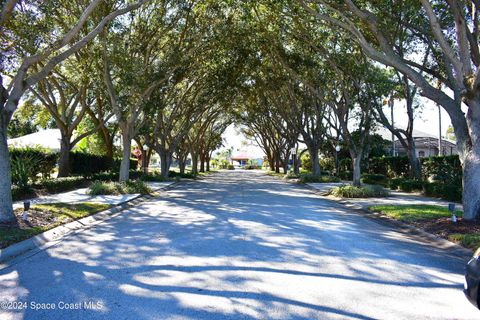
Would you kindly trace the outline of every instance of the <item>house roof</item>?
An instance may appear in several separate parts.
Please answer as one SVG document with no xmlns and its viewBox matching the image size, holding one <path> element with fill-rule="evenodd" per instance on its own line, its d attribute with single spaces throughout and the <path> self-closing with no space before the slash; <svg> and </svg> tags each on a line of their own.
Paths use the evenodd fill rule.
<svg viewBox="0 0 480 320">
<path fill-rule="evenodd" d="M 12 139 L 8 139 L 8 145 L 12 147 L 16 147 L 20 148 L 25 147 L 33 147 L 38 146 L 49 149 L 53 151 L 60 151 L 60 146 L 61 134 L 59 129 L 46 129 L 30 134 Z"/>
</svg>

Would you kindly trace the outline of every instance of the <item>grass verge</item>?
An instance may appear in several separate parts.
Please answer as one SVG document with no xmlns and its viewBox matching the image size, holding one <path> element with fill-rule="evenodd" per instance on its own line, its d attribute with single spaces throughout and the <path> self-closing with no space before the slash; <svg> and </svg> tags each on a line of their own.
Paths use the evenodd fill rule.
<svg viewBox="0 0 480 320">
<path fill-rule="evenodd" d="M 16 223 L 8 226 L 0 226 L 0 249 L 29 238 L 60 225 L 94 214 L 112 207 L 110 204 L 84 203 L 54 203 L 50 204 L 35 205 L 28 211 L 28 221 L 22 220 L 23 209 L 19 209 L 15 210 L 15 215 L 17 219 Z"/>
<path fill-rule="evenodd" d="M 380 212 L 392 218 L 405 222 L 411 222 L 421 220 L 428 220 L 442 218 L 450 218 L 451 215 L 448 208 L 435 205 L 378 205 L 376 206 L 369 207 L 369 210 L 376 212 Z M 455 211 L 457 217 L 462 217 L 462 211 Z"/>
</svg>

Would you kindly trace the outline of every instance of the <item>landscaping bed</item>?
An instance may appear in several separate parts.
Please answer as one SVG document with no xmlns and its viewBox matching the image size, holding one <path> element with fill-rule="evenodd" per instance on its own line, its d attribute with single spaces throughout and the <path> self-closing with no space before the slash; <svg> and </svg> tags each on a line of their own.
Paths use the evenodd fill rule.
<svg viewBox="0 0 480 320">
<path fill-rule="evenodd" d="M 24 240 L 53 228 L 113 207 L 110 204 L 84 203 L 58 203 L 34 205 L 28 212 L 28 221 L 22 220 L 23 209 L 17 209 L 14 211 L 16 218 L 16 222 L 9 225 L 0 225 L 0 249 L 4 248 L 10 245 Z"/>
<path fill-rule="evenodd" d="M 456 211 L 457 223 L 451 222 L 451 215 L 447 208 L 433 205 L 380 205 L 370 207 L 370 211 L 379 212 L 392 219 L 401 221 L 414 226 L 427 232 L 441 237 L 470 249 L 475 250 L 480 246 L 480 223 L 476 221 L 469 221 L 462 219 L 462 211 Z"/>
</svg>

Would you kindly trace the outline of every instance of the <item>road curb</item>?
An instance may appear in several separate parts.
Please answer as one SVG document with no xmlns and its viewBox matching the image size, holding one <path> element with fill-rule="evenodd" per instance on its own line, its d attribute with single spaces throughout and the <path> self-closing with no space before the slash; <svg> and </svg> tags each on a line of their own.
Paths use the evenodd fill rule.
<svg viewBox="0 0 480 320">
<path fill-rule="evenodd" d="M 320 196 L 325 200 L 339 204 L 348 209 L 358 213 L 366 217 L 381 223 L 381 224 L 389 226 L 400 232 L 417 237 L 428 243 L 433 245 L 438 248 L 446 249 L 455 255 L 463 258 L 468 259 L 473 255 L 473 251 L 446 239 L 431 233 L 429 233 L 419 228 L 391 218 L 381 213 L 371 211 L 367 208 L 359 205 L 351 201 L 343 199 L 331 197 L 327 197 L 330 192 L 321 192 L 314 187 L 307 184 L 297 184 L 302 185 L 316 194 Z"/>
<path fill-rule="evenodd" d="M 17 257 L 28 252 L 36 249 L 40 249 L 49 242 L 58 241 L 64 236 L 80 230 L 86 229 L 113 217 L 117 214 L 125 210 L 133 207 L 154 197 L 150 195 L 139 195 L 129 200 L 119 203 L 111 208 L 94 214 L 51 229 L 44 232 L 33 237 L 11 245 L 3 249 L 0 249 L 0 263 L 5 264 Z M 171 190 L 183 181 L 177 181 L 169 185 L 155 190 L 154 192 Z M 6 266 L 4 265 L 0 265 L 0 270 Z"/>
</svg>

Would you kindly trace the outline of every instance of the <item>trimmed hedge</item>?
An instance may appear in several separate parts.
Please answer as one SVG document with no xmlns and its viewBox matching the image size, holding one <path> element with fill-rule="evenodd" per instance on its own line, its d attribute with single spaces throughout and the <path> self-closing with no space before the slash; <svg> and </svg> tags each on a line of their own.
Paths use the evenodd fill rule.
<svg viewBox="0 0 480 320">
<path fill-rule="evenodd" d="M 450 201 L 458 201 L 458 202 L 462 201 L 462 187 L 456 186 L 458 185 L 439 183 L 441 182 L 436 182 L 432 183 L 424 183 L 424 194 L 427 196 L 441 198 Z"/>
<path fill-rule="evenodd" d="M 33 185 L 37 189 L 46 189 L 50 193 L 57 193 L 69 191 L 77 188 L 81 186 L 86 182 L 85 178 L 81 177 L 64 177 L 62 178 L 58 178 L 44 181 L 40 184 Z"/>
<path fill-rule="evenodd" d="M 109 158 L 103 155 L 97 155 L 81 152 L 70 152 L 70 165 L 72 174 L 78 175 L 82 175 L 86 177 L 91 177 L 97 173 L 113 170 L 117 172 L 120 168 L 121 159 L 116 159 L 112 162 Z M 136 159 L 130 159 L 130 170 L 137 170 L 138 163 Z"/>
<path fill-rule="evenodd" d="M 385 175 L 381 174 L 362 174 L 361 181 L 362 183 L 369 184 L 386 186 L 388 183 L 387 178 Z"/>
<path fill-rule="evenodd" d="M 301 173 L 299 177 L 299 182 L 304 183 L 321 183 L 338 182 L 341 180 L 337 177 L 329 175 L 320 175 L 320 176 L 309 173 L 308 174 L 304 173 Z"/>
</svg>

